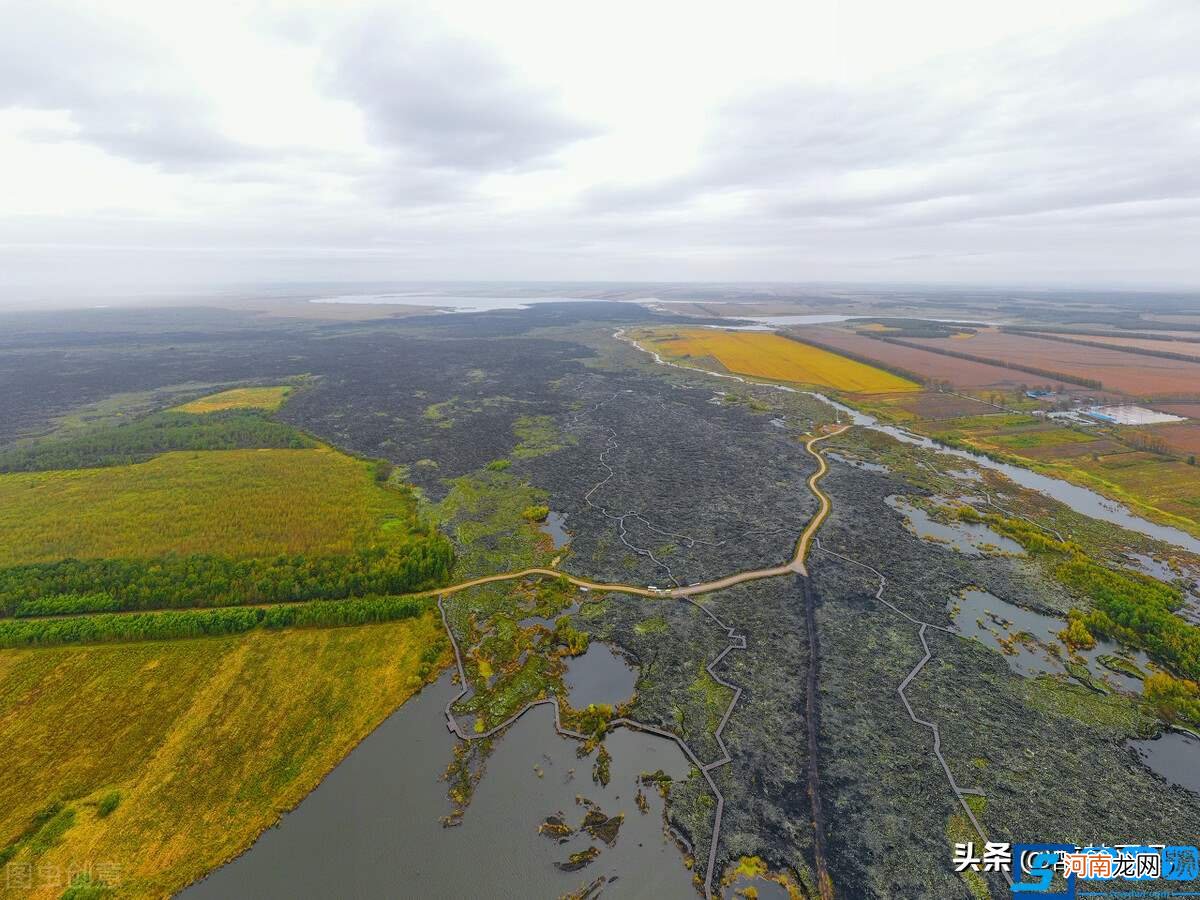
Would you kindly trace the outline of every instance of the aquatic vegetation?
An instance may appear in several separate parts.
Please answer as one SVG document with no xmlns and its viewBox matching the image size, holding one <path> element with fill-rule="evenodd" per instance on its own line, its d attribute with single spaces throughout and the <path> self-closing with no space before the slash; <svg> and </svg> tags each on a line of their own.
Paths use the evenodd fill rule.
<svg viewBox="0 0 1200 900">
<path fill-rule="evenodd" d="M 1168 722 L 1185 722 L 1193 726 L 1200 727 L 1200 684 L 1191 680 L 1175 678 L 1166 673 L 1151 673 L 1145 677 L 1143 687 L 1145 699 L 1151 704 L 1162 719 Z"/>
</svg>

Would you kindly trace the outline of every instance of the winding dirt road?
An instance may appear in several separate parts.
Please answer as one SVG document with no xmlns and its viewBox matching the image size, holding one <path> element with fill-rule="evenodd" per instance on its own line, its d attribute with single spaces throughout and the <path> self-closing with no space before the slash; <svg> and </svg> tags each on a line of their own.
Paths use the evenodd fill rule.
<svg viewBox="0 0 1200 900">
<path fill-rule="evenodd" d="M 818 469 L 807 479 L 807 485 L 820 504 L 818 509 L 798 539 L 793 557 L 789 562 L 775 567 L 746 570 L 714 580 L 672 589 L 657 589 L 620 583 L 598 582 L 578 577 L 556 569 L 539 567 L 481 577 L 424 593 L 446 596 L 484 584 L 515 580 L 536 575 L 564 579 L 574 585 L 591 590 L 617 592 L 655 598 L 670 597 L 682 598 L 698 596 L 747 582 L 791 574 L 808 575 L 805 561 L 812 539 L 831 510 L 831 500 L 818 488 L 818 483 L 828 470 L 826 459 L 814 448 L 818 442 L 843 433 L 850 425 L 843 425 L 807 439 L 804 447 L 818 461 Z"/>
</svg>

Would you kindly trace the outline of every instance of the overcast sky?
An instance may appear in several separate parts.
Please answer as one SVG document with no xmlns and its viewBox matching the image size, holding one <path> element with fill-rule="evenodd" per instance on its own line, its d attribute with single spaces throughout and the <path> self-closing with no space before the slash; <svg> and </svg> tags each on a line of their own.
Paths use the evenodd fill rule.
<svg viewBox="0 0 1200 900">
<path fill-rule="evenodd" d="M 725 2 L 433 2 L 426 4 L 0 1 L 0 285 L 32 288 L 195 285 L 250 281 L 448 279 L 941 281 L 979 284 L 1200 286 L 1200 3 L 1100 0 Z"/>
</svg>

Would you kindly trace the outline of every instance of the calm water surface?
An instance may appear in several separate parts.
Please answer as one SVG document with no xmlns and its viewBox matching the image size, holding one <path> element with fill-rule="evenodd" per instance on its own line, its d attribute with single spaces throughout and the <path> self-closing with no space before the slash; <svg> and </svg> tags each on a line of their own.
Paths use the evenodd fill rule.
<svg viewBox="0 0 1200 900">
<path fill-rule="evenodd" d="M 453 740 L 443 723 L 442 707 L 456 692 L 447 675 L 398 710 L 361 744 L 276 828 L 267 831 L 249 851 L 183 893 L 188 898 L 383 898 L 412 897 L 558 898 L 604 875 L 618 879 L 604 888 L 604 897 L 658 897 L 694 900 L 695 894 L 678 848 L 663 835 L 662 801 L 654 790 L 645 791 L 651 807 L 645 815 L 635 806 L 636 778 L 640 772 L 662 769 L 674 777 L 685 778 L 689 768 L 681 752 L 670 742 L 620 728 L 605 741 L 612 755 L 612 780 L 606 790 L 591 781 L 592 757 L 576 758 L 576 744 L 553 733 L 553 710 L 546 705 L 530 711 L 498 743 L 461 827 L 445 829 L 438 820 L 449 811 L 444 784 L 438 780 L 451 756 Z M 615 848 L 583 835 L 560 845 L 537 832 L 545 816 L 560 812 L 576 828 L 587 811 L 574 800 L 578 794 L 597 802 L 607 815 L 626 814 Z M 601 856 L 585 869 L 571 873 L 559 871 L 553 864 L 593 844 L 601 847 Z"/>
</svg>

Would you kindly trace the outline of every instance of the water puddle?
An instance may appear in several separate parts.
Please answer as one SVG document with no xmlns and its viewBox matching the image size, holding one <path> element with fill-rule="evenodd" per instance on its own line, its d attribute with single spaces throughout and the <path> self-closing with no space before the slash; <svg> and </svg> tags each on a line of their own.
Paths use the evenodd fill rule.
<svg viewBox="0 0 1200 900">
<path fill-rule="evenodd" d="M 945 545 L 965 555 L 974 556 L 1002 553 L 1025 556 L 1025 551 L 1016 541 L 1001 535 L 988 526 L 981 523 L 958 522 L 944 523 L 936 520 L 923 508 L 898 495 L 891 495 L 885 498 L 887 505 L 903 516 L 908 529 L 924 540 Z"/>
<path fill-rule="evenodd" d="M 829 451 L 824 455 L 829 458 L 841 463 L 866 471 L 882 473 L 890 473 L 891 470 L 885 465 L 847 456 Z"/>
<path fill-rule="evenodd" d="M 1135 751 L 1146 766 L 1172 784 L 1200 793 L 1200 739 L 1192 735 L 1174 731 L 1169 731 L 1157 739 L 1130 741 L 1129 746 Z"/>
<path fill-rule="evenodd" d="M 1156 579 L 1168 583 L 1174 583 L 1180 577 L 1167 562 L 1156 559 L 1146 554 L 1136 553 L 1130 553 L 1126 555 L 1139 571 Z"/>
<path fill-rule="evenodd" d="M 615 706 L 628 700 L 634 694 L 638 673 L 623 657 L 606 644 L 594 642 L 583 655 L 569 659 L 564 679 L 568 692 L 568 701 L 573 708 L 582 709 L 591 704 L 609 704 Z"/>
<path fill-rule="evenodd" d="M 399 709 L 368 737 L 292 812 L 260 837 L 250 850 L 183 893 L 190 900 L 215 898 L 435 897 L 557 898 L 606 877 L 605 897 L 659 897 L 694 900 L 695 890 L 677 847 L 663 832 L 663 801 L 652 787 L 641 788 L 647 812 L 640 811 L 638 775 L 662 769 L 674 779 L 686 778 L 690 767 L 677 746 L 670 742 L 626 729 L 618 729 L 604 742 L 612 756 L 609 787 L 603 789 L 591 780 L 593 757 L 576 758 L 576 744 L 553 733 L 553 708 L 543 705 L 528 712 L 498 743 L 461 826 L 443 829 L 439 819 L 449 811 L 445 783 L 440 781 L 455 741 L 445 728 L 441 709 L 457 691 L 447 675 Z M 576 803 L 577 794 L 589 799 L 609 817 L 625 814 L 613 846 L 586 833 L 574 833 L 563 845 L 537 831 L 547 816 L 559 814 L 572 829 L 578 829 L 589 808 Z M 586 868 L 564 872 L 555 866 L 593 845 L 601 852 Z"/>
<path fill-rule="evenodd" d="M 566 513 L 551 511 L 543 522 L 538 524 L 539 530 L 551 537 L 555 551 L 561 548 L 571 541 L 571 536 L 565 527 Z"/>
<path fill-rule="evenodd" d="M 789 900 L 789 893 L 783 885 L 765 878 L 739 876 L 735 881 L 723 890 L 722 897 L 726 900 L 742 900 L 742 898 L 756 898 L 756 900 Z"/>
<path fill-rule="evenodd" d="M 1111 642 L 1098 639 L 1095 648 L 1069 653 L 1056 634 L 1067 626 L 1063 620 L 1014 605 L 986 591 L 971 588 L 951 602 L 950 610 L 956 627 L 963 636 L 976 639 L 1003 654 L 1011 669 L 1019 674 L 1029 677 L 1045 674 L 1070 676 L 1097 686 L 1141 694 L 1141 680 L 1136 673 L 1151 671 L 1151 663 L 1143 652 L 1124 649 Z"/>
<path fill-rule="evenodd" d="M 982 482 L 983 477 L 981 472 L 974 470 L 946 470 L 942 473 L 957 480 L 972 482 Z"/>
<path fill-rule="evenodd" d="M 558 619 L 575 613 L 579 608 L 579 604 L 575 604 L 560 611 L 552 616 L 531 616 L 519 621 L 518 626 L 522 628 L 532 627 L 538 625 L 554 630 L 556 624 Z"/>
</svg>

